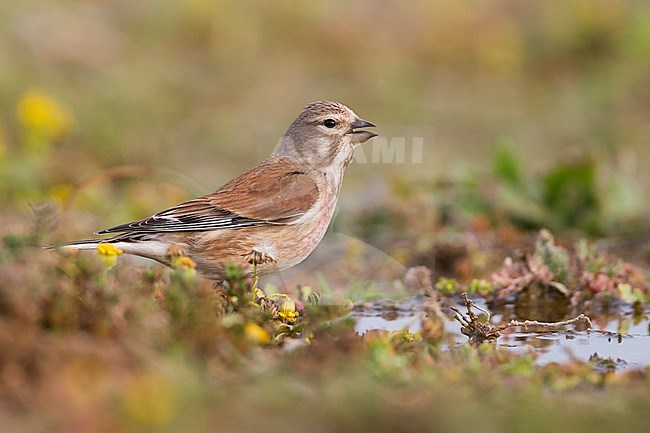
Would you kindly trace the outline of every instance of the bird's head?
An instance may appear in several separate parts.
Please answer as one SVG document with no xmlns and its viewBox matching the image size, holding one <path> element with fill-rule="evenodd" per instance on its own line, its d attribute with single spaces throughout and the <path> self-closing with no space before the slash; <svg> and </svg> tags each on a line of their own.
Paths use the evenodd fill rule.
<svg viewBox="0 0 650 433">
<path fill-rule="evenodd" d="M 276 150 L 276 154 L 283 154 L 300 158 L 306 163 L 316 168 L 324 166 L 341 165 L 345 167 L 351 159 L 356 146 L 378 135 L 362 128 L 373 127 L 376 125 L 362 119 L 346 106 L 337 102 L 325 101 L 319 101 L 307 105 L 288 129 L 280 144 Z"/>
</svg>

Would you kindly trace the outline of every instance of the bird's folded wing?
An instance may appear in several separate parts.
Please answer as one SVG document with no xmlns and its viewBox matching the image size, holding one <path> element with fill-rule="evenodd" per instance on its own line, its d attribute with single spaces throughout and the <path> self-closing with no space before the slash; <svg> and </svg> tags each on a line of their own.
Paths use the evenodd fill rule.
<svg viewBox="0 0 650 433">
<path fill-rule="evenodd" d="M 319 192 L 315 181 L 291 161 L 280 157 L 270 157 L 259 165 L 227 183 L 216 192 L 178 205 L 141 220 L 121 225 L 97 232 L 99 234 L 122 232 L 168 232 L 201 231 L 230 228 L 239 228 L 268 225 L 288 224 L 298 219 L 313 206 L 318 198 Z"/>
</svg>

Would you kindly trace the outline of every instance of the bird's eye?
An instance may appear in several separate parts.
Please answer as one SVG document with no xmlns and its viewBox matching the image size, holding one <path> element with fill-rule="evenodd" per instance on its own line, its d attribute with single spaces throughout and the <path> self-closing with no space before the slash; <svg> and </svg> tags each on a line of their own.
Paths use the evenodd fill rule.
<svg viewBox="0 0 650 433">
<path fill-rule="evenodd" d="M 328 128 L 334 128 L 336 125 L 336 121 L 332 119 L 326 119 L 323 123 L 324 126 Z"/>
</svg>

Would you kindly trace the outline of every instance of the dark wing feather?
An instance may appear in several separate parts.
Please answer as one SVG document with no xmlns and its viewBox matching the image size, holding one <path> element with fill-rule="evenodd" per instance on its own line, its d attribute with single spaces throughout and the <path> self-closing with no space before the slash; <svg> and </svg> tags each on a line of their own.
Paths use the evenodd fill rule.
<svg viewBox="0 0 650 433">
<path fill-rule="evenodd" d="M 204 231 L 229 228 L 228 229 L 267 225 L 287 224 L 299 218 L 314 205 L 319 195 L 316 183 L 292 161 L 279 157 L 271 157 L 255 168 L 250 170 L 229 182 L 214 193 L 178 205 L 141 220 L 121 225 L 97 232 L 99 234 L 122 232 L 171 232 Z"/>
<path fill-rule="evenodd" d="M 220 228 L 240 228 L 266 224 L 266 221 L 243 217 L 232 212 L 213 206 L 205 196 L 165 210 L 142 220 L 120 225 L 96 233 L 103 234 L 121 232 L 175 232 L 212 230 Z"/>
</svg>

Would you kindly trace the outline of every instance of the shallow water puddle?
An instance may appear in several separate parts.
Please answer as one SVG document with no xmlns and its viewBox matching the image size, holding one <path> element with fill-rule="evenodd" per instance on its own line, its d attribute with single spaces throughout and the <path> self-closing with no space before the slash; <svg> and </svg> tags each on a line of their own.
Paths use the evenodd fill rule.
<svg viewBox="0 0 650 433">
<path fill-rule="evenodd" d="M 537 354 L 536 364 L 542 365 L 554 362 L 587 361 L 595 354 L 602 359 L 610 358 L 612 362 L 602 363 L 617 370 L 635 369 L 650 365 L 650 319 L 646 316 L 635 324 L 627 315 L 615 320 L 592 320 L 594 328 L 589 331 L 576 331 L 570 328 L 565 330 L 538 332 L 524 331 L 519 328 L 513 328 L 502 332 L 497 345 L 522 354 L 531 351 Z M 351 314 L 356 320 L 355 330 L 361 334 L 371 330 L 395 331 L 405 329 L 415 332 L 420 331 L 421 305 L 415 298 L 397 303 L 388 300 L 386 307 L 380 302 L 370 303 L 355 309 Z M 455 336 L 457 341 L 462 343 L 468 340 L 460 331 L 460 323 L 450 319 L 445 324 L 445 330 Z M 499 323 L 500 316 L 496 315 L 492 321 Z M 481 307 L 486 308 L 484 304 L 477 302 Z"/>
<path fill-rule="evenodd" d="M 648 324 L 647 320 L 623 334 L 617 334 L 618 321 L 612 321 L 603 329 L 594 329 L 590 331 L 577 332 L 572 330 L 543 333 L 517 332 L 502 335 L 498 341 L 499 345 L 517 350 L 532 348 L 538 354 L 537 363 L 542 365 L 553 362 L 568 362 L 572 360 L 588 361 L 594 353 L 603 358 L 609 358 L 615 362 L 617 369 L 631 369 L 644 367 L 650 365 L 650 336 L 648 332 Z"/>
</svg>

